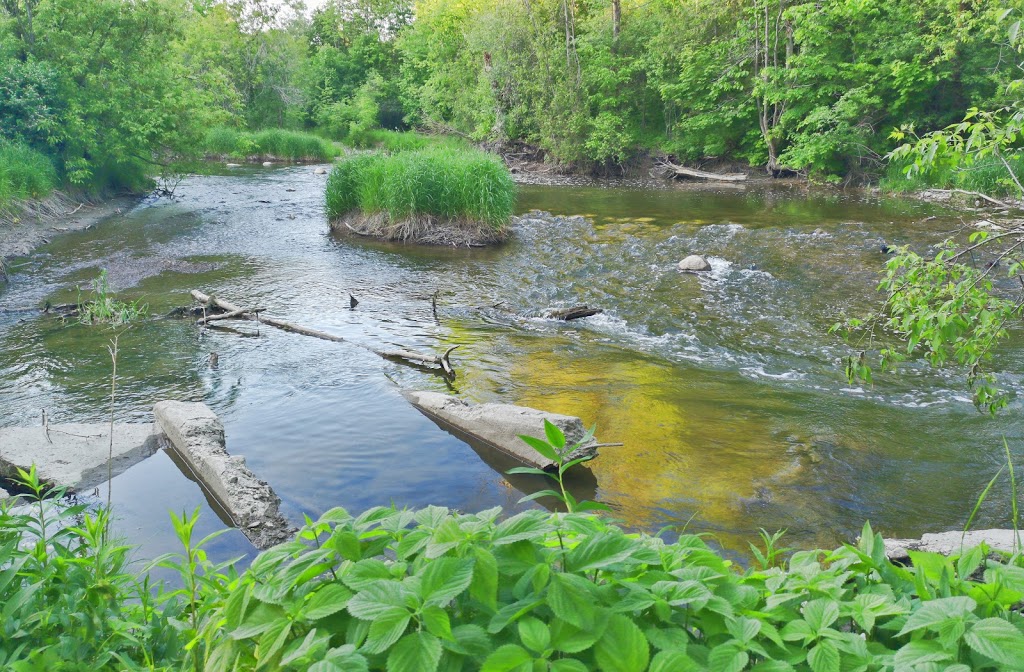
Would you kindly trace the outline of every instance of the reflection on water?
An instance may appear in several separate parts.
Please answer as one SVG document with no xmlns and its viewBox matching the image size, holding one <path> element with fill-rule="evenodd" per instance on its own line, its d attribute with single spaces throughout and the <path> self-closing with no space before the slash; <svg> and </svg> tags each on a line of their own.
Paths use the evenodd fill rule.
<svg viewBox="0 0 1024 672">
<path fill-rule="evenodd" d="M 608 186 L 523 187 L 520 210 L 545 209 L 558 217 L 526 216 L 509 244 L 492 250 L 423 249 L 329 235 L 322 205 L 323 178 L 302 167 L 189 178 L 172 201 L 148 202 L 89 231 L 66 235 L 16 264 L 10 286 L 0 289 L 0 309 L 68 301 L 104 267 L 113 286 L 129 298 L 144 297 L 154 318 L 120 336 L 118 417 L 143 422 L 161 397 L 205 401 L 224 418 L 230 448 L 275 487 L 293 521 L 340 505 L 355 511 L 376 505 L 420 506 L 435 504 L 466 510 L 515 505 L 536 483 L 505 478 L 501 467 L 433 424 L 401 399 L 399 387 L 448 390 L 442 379 L 346 344 L 319 341 L 246 323 L 201 331 L 187 321 L 158 317 L 188 302 L 192 287 L 364 344 L 438 350 L 457 343 L 455 392 L 467 399 L 525 404 L 582 417 L 605 442 L 624 442 L 592 463 L 597 496 L 633 527 L 655 530 L 670 524 L 713 533 L 727 547 L 742 549 L 759 528 L 789 530 L 789 546 L 832 545 L 855 536 L 866 518 L 888 534 L 911 535 L 958 526 L 1001 460 L 1002 435 L 1020 436 L 1018 403 L 994 421 L 976 414 L 957 374 L 913 366 L 866 389 L 848 387 L 837 364 L 848 348 L 826 334 L 844 310 L 866 311 L 875 306 L 881 243 L 909 244 L 924 253 L 960 222 L 927 206 L 848 194 L 807 195 L 802 188 L 758 189 L 645 190 Z M 61 324 L 56 318 L 0 310 L 0 425 L 34 424 L 45 406 L 54 421 L 103 421 L 109 389 L 108 329 Z M 166 551 L 171 532 L 163 510 L 195 507 L 202 494 L 162 456 L 128 471 L 114 483 L 126 532 L 143 540 L 142 555 Z M 541 319 L 547 309 L 577 303 L 602 307 L 605 313 L 570 324 Z M 709 256 L 714 270 L 702 276 L 679 274 L 674 265 L 691 252 Z M 1021 387 L 1019 338 L 1002 355 L 1011 389 Z M 982 522 L 998 524 L 1008 505 L 1004 493 Z M 226 553 L 246 546 L 229 538 Z M 206 365 L 211 352 L 218 352 L 219 366 Z M 439 290 L 437 319 L 430 303 Z"/>
</svg>

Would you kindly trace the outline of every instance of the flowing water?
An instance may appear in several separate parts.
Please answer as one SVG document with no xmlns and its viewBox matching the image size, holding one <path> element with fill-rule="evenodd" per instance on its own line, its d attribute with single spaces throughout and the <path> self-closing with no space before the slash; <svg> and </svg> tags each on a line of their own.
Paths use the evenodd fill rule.
<svg viewBox="0 0 1024 672">
<path fill-rule="evenodd" d="M 874 289 L 884 259 L 880 245 L 909 243 L 923 253 L 961 224 L 958 217 L 930 206 L 857 194 L 808 194 L 801 188 L 655 189 L 625 184 L 522 187 L 520 211 L 545 210 L 555 216 L 525 216 L 508 245 L 488 250 L 428 249 L 333 236 L 321 205 L 324 181 L 307 166 L 188 178 L 172 199 L 148 200 L 90 230 L 65 235 L 14 264 L 10 285 L 0 288 L 0 426 L 36 424 L 43 407 L 54 421 L 103 421 L 109 414 L 110 331 L 12 309 L 74 300 L 102 268 L 124 298 L 143 297 L 154 317 L 188 303 L 192 287 L 368 346 L 399 345 L 432 352 L 456 344 L 454 393 L 468 400 L 516 403 L 581 416 L 603 442 L 624 442 L 590 464 L 597 484 L 581 493 L 609 504 L 628 526 L 654 531 L 669 525 L 712 534 L 725 547 L 741 551 L 760 529 L 787 529 L 789 546 L 831 546 L 855 537 L 866 519 L 888 535 L 914 535 L 961 526 L 978 494 L 1004 460 L 1003 435 L 1019 454 L 1021 427 L 1018 401 L 994 420 L 974 410 L 961 374 L 912 365 L 867 387 L 848 385 L 839 362 L 851 349 L 826 331 L 844 312 L 867 313 L 879 305 Z M 186 319 L 150 319 L 119 338 L 117 418 L 148 422 L 153 402 L 167 398 L 204 401 L 223 417 L 230 449 L 276 489 L 293 521 L 341 505 L 355 512 L 376 505 L 442 505 L 465 510 L 508 506 L 539 484 L 503 476 L 501 462 L 444 432 L 402 400 L 400 388 L 450 391 L 441 377 L 386 360 L 354 345 L 322 341 L 246 323 L 202 331 Z M 166 511 L 202 507 L 207 531 L 220 526 L 197 488 L 161 453 L 114 479 L 113 492 L 121 527 L 147 556 L 175 548 Z M 1004 383 L 1018 394 L 1024 349 L 1018 336 L 997 356 Z M 579 303 L 604 308 L 601 315 L 568 324 L 542 318 L 545 310 Z M 1010 500 L 1004 487 L 982 513 L 982 524 L 1006 524 Z M 713 270 L 701 276 L 678 273 L 675 263 L 692 252 L 709 255 Z M 235 532 L 219 542 L 232 552 L 249 550 Z"/>
</svg>

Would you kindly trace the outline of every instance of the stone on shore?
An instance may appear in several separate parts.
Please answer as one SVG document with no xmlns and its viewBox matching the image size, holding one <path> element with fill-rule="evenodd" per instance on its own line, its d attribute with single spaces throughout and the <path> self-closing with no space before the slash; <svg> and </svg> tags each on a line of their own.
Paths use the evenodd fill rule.
<svg viewBox="0 0 1024 672">
<path fill-rule="evenodd" d="M 66 424 L 30 427 L 14 427 L 0 429 L 0 475 L 10 478 L 16 475 L 16 467 L 27 471 L 35 464 L 40 481 L 67 488 L 71 491 L 81 491 L 96 487 L 155 453 L 160 447 L 158 429 L 152 424 L 115 424 L 112 448 L 110 440 L 110 424 L 99 424 Z M 112 455 L 108 469 L 108 459 Z"/>
<path fill-rule="evenodd" d="M 890 560 L 904 560 L 909 558 L 908 551 L 925 551 L 944 555 L 959 554 L 962 550 L 966 550 L 979 546 L 983 543 L 993 550 L 1013 553 L 1016 539 L 1013 529 L 989 529 L 968 531 L 965 535 L 962 531 L 924 534 L 920 539 L 884 539 L 886 555 Z M 1024 539 L 1023 531 L 1020 539 Z"/>
<path fill-rule="evenodd" d="M 546 419 L 561 429 L 566 436 L 567 444 L 577 443 L 584 438 L 586 431 L 581 420 L 576 417 L 547 412 L 531 408 L 507 404 L 490 403 L 472 404 L 442 393 L 418 391 L 404 391 L 403 396 L 419 410 L 446 428 L 450 427 L 481 441 L 508 455 L 524 465 L 547 470 L 555 469 L 555 465 L 538 453 L 518 437 L 522 435 L 545 438 L 544 421 Z M 569 459 L 596 455 L 595 443 L 591 441 L 571 454 Z"/>
<path fill-rule="evenodd" d="M 705 257 L 698 255 L 690 255 L 679 262 L 678 267 L 679 271 L 695 273 L 698 272 L 710 271 L 712 267 Z"/>
<path fill-rule="evenodd" d="M 11 496 L 7 491 L 2 488 L 0 488 L 0 504 L 1 504 L 6 500 L 10 499 L 12 497 Z"/>
<path fill-rule="evenodd" d="M 266 481 L 260 479 L 246 466 L 244 457 L 229 455 L 225 447 L 224 429 L 219 419 L 205 404 L 170 401 L 160 401 L 153 407 L 157 425 L 163 430 L 175 451 L 195 477 L 231 520 L 257 548 L 264 549 L 291 539 L 295 529 L 279 511 L 280 500 Z"/>
</svg>

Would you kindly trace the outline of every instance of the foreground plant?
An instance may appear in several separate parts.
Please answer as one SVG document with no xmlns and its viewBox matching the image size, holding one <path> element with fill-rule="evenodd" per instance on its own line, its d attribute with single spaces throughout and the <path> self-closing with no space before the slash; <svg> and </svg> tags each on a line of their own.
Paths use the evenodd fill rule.
<svg viewBox="0 0 1024 672">
<path fill-rule="evenodd" d="M 78 303 L 78 319 L 81 324 L 90 325 L 100 323 L 110 324 L 115 326 L 127 324 L 145 316 L 148 312 L 148 304 L 141 303 L 141 299 L 130 302 L 126 302 L 116 299 L 108 284 L 107 277 L 107 272 L 104 268 L 92 283 L 92 290 L 88 299 L 83 300 L 80 292 Z"/>
</svg>

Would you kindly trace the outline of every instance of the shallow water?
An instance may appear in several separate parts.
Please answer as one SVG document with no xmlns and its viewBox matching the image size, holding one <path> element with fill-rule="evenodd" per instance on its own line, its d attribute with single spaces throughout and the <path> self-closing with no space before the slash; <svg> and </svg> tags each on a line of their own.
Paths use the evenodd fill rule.
<svg viewBox="0 0 1024 672">
<path fill-rule="evenodd" d="M 802 188 L 646 189 L 610 184 L 522 187 L 520 211 L 547 210 L 557 217 L 525 217 L 510 243 L 493 250 L 425 249 L 331 236 L 321 205 L 324 179 L 307 166 L 188 178 L 172 199 L 148 200 L 88 231 L 66 235 L 14 264 L 11 283 L 0 291 L 0 361 L 0 425 L 36 424 L 43 407 L 54 421 L 104 421 L 109 411 L 109 329 L 63 324 L 56 318 L 9 309 L 73 300 L 102 267 L 123 298 L 143 297 L 155 317 L 188 303 L 191 287 L 369 346 L 395 344 L 434 352 L 457 343 L 455 392 L 468 400 L 519 403 L 581 416 L 604 442 L 624 442 L 592 463 L 597 496 L 630 526 L 654 531 L 668 525 L 713 533 L 726 548 L 742 550 L 760 529 L 787 529 L 789 546 L 831 546 L 856 537 L 865 519 L 890 536 L 957 528 L 1003 459 L 1002 435 L 1016 451 L 1021 433 L 1019 401 L 994 420 L 975 412 L 960 374 L 912 365 L 868 388 L 848 386 L 838 362 L 850 349 L 826 331 L 845 311 L 866 312 L 875 307 L 881 243 L 909 243 L 922 252 L 960 226 L 959 218 L 927 205 L 854 194 L 807 194 Z M 447 434 L 403 401 L 399 388 L 448 390 L 443 380 L 427 372 L 380 359 L 367 350 L 241 323 L 202 331 L 186 320 L 152 318 L 120 336 L 117 417 L 145 422 L 156 399 L 203 400 L 223 417 L 230 448 L 275 487 L 293 521 L 341 505 L 355 512 L 375 505 L 422 506 L 433 503 L 469 511 L 514 503 L 537 482 L 504 477 L 501 464 Z M 150 556 L 174 548 L 166 511 L 202 507 L 207 532 L 220 526 L 197 487 L 160 454 L 114 480 L 119 525 Z M 544 310 L 577 303 L 602 307 L 604 314 L 570 324 L 544 320 Z M 1021 339 L 1017 336 L 998 358 L 1015 393 L 1020 389 Z M 677 273 L 675 263 L 691 252 L 710 256 L 713 272 L 700 276 Z M 1008 497 L 1001 491 L 982 514 L 982 524 L 1006 523 Z M 239 533 L 219 540 L 221 553 L 250 551 Z M 206 365 L 211 351 L 220 355 L 217 369 Z M 436 320 L 429 299 L 440 290 Z M 361 302 L 350 310 L 349 293 Z"/>
</svg>

